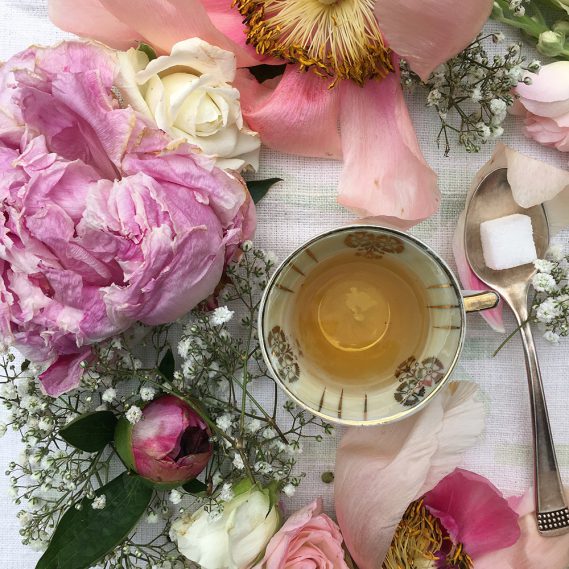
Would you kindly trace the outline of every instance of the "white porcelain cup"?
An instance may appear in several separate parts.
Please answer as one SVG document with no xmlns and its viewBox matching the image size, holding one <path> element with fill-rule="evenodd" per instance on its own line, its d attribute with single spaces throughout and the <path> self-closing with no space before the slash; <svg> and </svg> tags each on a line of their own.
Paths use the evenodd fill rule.
<svg viewBox="0 0 569 569">
<path fill-rule="evenodd" d="M 444 261 L 424 243 L 412 236 L 390 228 L 370 225 L 351 225 L 326 232 L 312 239 L 293 252 L 276 270 L 269 282 L 260 305 L 259 322 L 259 335 L 264 358 L 272 375 L 280 386 L 293 400 L 313 413 L 331 422 L 353 425 L 373 425 L 389 423 L 403 418 L 425 406 L 446 384 L 458 360 L 464 344 L 466 313 L 495 307 L 500 299 L 493 291 L 464 296 L 456 278 Z M 420 353 L 408 353 L 398 361 L 394 361 L 386 380 L 385 372 L 376 380 L 359 382 L 357 377 L 343 383 L 331 377 L 331 373 L 308 364 L 302 340 L 296 337 L 293 316 L 296 299 L 305 279 L 315 267 L 339 254 L 364 258 L 380 263 L 391 257 L 402 264 L 422 290 L 427 303 L 426 311 L 428 324 Z M 391 319 L 398 317 L 398 306 L 391 306 Z"/>
</svg>

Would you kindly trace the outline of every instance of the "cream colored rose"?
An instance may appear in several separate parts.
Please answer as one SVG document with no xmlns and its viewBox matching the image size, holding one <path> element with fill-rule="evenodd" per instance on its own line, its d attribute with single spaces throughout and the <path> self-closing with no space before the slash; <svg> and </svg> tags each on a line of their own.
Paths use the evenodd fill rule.
<svg viewBox="0 0 569 569">
<path fill-rule="evenodd" d="M 249 166 L 256 170 L 258 166 L 260 146 L 260 137 L 245 125 L 241 112 L 239 91 L 231 85 L 235 77 L 236 65 L 234 54 L 211 45 L 197 37 L 174 44 L 170 55 L 159 57 L 151 61 L 143 51 L 133 49 L 119 53 L 120 72 L 116 85 L 127 104 L 155 121 L 157 126 L 176 139 L 182 138 L 197 146 L 206 154 L 216 158 L 217 166 L 226 169 L 241 170 Z"/>
</svg>

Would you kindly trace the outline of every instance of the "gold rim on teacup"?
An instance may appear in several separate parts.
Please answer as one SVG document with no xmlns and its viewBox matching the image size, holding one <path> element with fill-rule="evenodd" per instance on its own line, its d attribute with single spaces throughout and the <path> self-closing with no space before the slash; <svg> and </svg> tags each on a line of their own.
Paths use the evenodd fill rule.
<svg viewBox="0 0 569 569">
<path fill-rule="evenodd" d="M 372 225 L 349 225 L 322 233 L 299 247 L 282 262 L 271 277 L 261 301 L 259 315 L 259 338 L 264 359 L 272 376 L 291 399 L 314 414 L 328 421 L 348 425 L 374 425 L 385 424 L 400 420 L 423 408 L 447 383 L 458 361 L 464 345 L 466 313 L 495 307 L 500 298 L 493 292 L 478 293 L 469 296 L 462 293 L 457 279 L 443 259 L 419 239 L 394 229 Z M 414 273 L 420 278 L 428 301 L 429 321 L 432 325 L 422 353 L 412 354 L 394 365 L 392 380 L 379 386 L 369 386 L 329 383 L 303 370 L 303 350 L 291 331 L 288 317 L 294 296 L 310 269 L 319 263 L 338 254 L 342 250 L 353 250 L 354 255 L 379 260 L 386 256 L 394 256 L 410 269 L 421 265 L 421 272 Z"/>
</svg>

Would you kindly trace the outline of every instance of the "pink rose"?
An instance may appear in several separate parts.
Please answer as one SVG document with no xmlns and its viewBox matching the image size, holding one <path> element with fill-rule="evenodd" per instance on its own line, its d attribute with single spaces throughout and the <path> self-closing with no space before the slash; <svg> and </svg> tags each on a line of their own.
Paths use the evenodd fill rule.
<svg viewBox="0 0 569 569">
<path fill-rule="evenodd" d="M 546 146 L 554 147 L 563 152 L 569 152 L 569 61 L 558 61 L 542 67 L 538 74 L 528 74 L 532 81 L 530 85 L 521 83 L 516 87 L 515 91 L 520 98 L 515 104 L 513 112 L 525 117 L 525 132 L 526 136 Z"/>
<path fill-rule="evenodd" d="M 342 545 L 343 539 L 338 526 L 326 515 L 322 513 L 322 500 L 318 499 L 291 516 L 269 542 L 264 557 L 260 563 L 256 565 L 254 569 L 291 569 L 301 568 L 324 569 L 348 569 L 345 559 Z"/>
<path fill-rule="evenodd" d="M 0 69 L 0 188 L 2 215 L 0 235 L 0 335 L 32 361 L 50 366 L 41 377 L 44 390 L 55 397 L 79 385 L 83 361 L 91 356 L 91 345 L 125 330 L 136 321 L 154 326 L 176 320 L 214 292 L 226 265 L 242 241 L 250 237 L 254 228 L 254 209 L 242 180 L 215 167 L 211 159 L 196 154 L 189 144 L 176 143 L 131 108 L 121 108 L 114 95 L 113 82 L 118 69 L 116 53 L 94 43 L 68 42 L 52 48 L 30 48 L 6 62 Z"/>
<path fill-rule="evenodd" d="M 191 409 L 189 405 L 175 396 L 167 395 L 159 398 L 144 407 L 141 420 L 133 426 L 125 419 L 121 419 L 117 429 L 116 446 L 119 453 L 129 467 L 143 477 L 160 484 L 174 487 L 193 479 L 205 468 L 212 455 L 211 432 L 201 416 Z"/>
</svg>

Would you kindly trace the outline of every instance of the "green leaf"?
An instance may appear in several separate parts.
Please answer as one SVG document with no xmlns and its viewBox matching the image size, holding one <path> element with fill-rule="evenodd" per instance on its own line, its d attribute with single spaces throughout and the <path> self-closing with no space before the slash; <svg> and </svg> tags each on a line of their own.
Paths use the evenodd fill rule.
<svg viewBox="0 0 569 569">
<path fill-rule="evenodd" d="M 35 569 L 86 569 L 94 565 L 128 537 L 152 499 L 153 490 L 142 481 L 139 476 L 130 475 L 125 472 L 97 491 L 95 496 L 106 495 L 106 507 L 101 510 L 92 509 L 92 500 L 84 499 L 80 502 L 81 510 L 72 507 L 63 515 L 54 533 L 48 548 L 37 564 Z"/>
<path fill-rule="evenodd" d="M 108 444 L 113 441 L 117 419 L 111 411 L 100 411 L 82 415 L 61 429 L 59 433 L 64 440 L 73 446 L 86 452 L 99 452 Z"/>
<path fill-rule="evenodd" d="M 174 375 L 175 367 L 175 361 L 173 353 L 171 349 L 168 349 L 165 355 L 159 365 L 159 370 L 168 380 L 172 380 Z"/>
<path fill-rule="evenodd" d="M 259 203 L 265 196 L 270 188 L 275 184 L 283 180 L 279 178 L 270 178 L 265 180 L 251 181 L 247 182 L 247 186 L 253 200 L 255 204 Z"/>
<path fill-rule="evenodd" d="M 256 80 L 260 83 L 264 82 L 266 80 L 274 78 L 279 76 L 283 74 L 286 68 L 286 64 L 280 65 L 271 65 L 261 64 L 261 65 L 250 67 L 249 70 Z"/>
<path fill-rule="evenodd" d="M 149 61 L 151 61 L 157 58 L 157 55 L 154 49 L 149 45 L 145 43 L 141 42 L 138 46 L 137 50 L 141 51 L 147 55 L 149 59 Z"/>
<path fill-rule="evenodd" d="M 182 488 L 187 492 L 192 495 L 198 497 L 207 497 L 207 488 L 208 488 L 206 484 L 196 479 L 184 484 Z"/>
<path fill-rule="evenodd" d="M 132 447 L 132 430 L 133 426 L 126 418 L 121 417 L 116 426 L 114 435 L 115 449 L 121 459 L 127 468 L 135 472 L 135 462 Z"/>
</svg>

